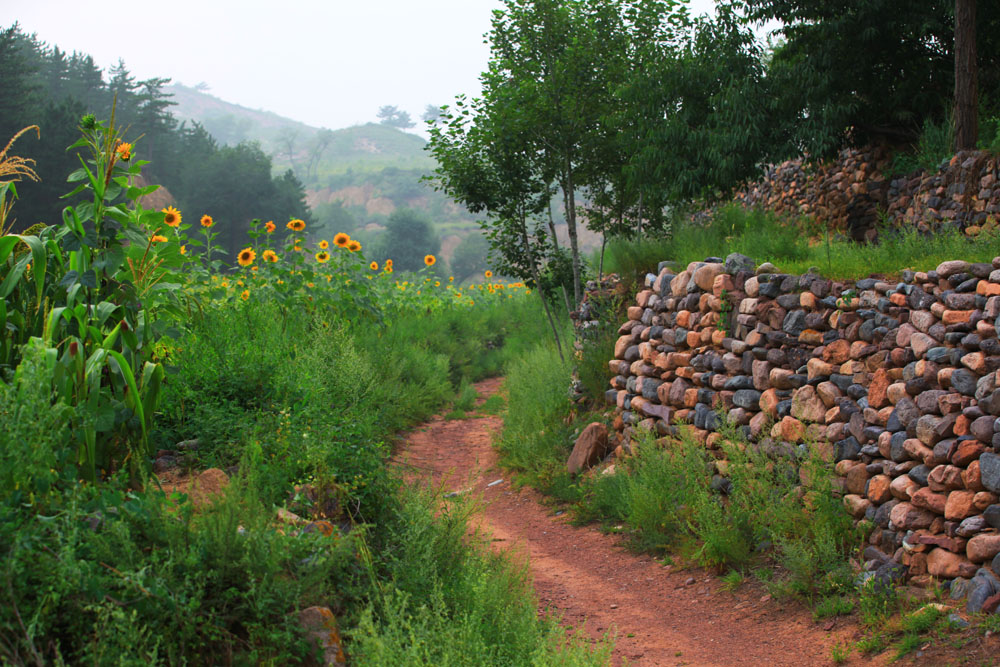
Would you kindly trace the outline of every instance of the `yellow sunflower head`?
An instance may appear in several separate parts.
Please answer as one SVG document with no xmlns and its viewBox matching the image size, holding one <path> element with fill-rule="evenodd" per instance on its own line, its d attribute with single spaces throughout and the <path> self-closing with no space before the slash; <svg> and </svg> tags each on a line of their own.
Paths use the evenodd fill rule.
<svg viewBox="0 0 1000 667">
<path fill-rule="evenodd" d="M 330 254 L 325 250 L 316 254 L 315 257 L 316 261 L 320 263 L 326 263 L 330 258 Z"/>
<path fill-rule="evenodd" d="M 322 250 L 325 250 L 329 248 L 329 244 L 326 240 L 322 240 L 318 243 L 318 247 Z"/>
<path fill-rule="evenodd" d="M 125 161 L 129 161 L 131 157 L 131 152 L 134 146 L 130 143 L 125 142 L 121 142 L 115 147 L 115 152 L 121 160 Z"/>
<path fill-rule="evenodd" d="M 165 242 L 168 240 L 165 236 L 157 234 L 154 234 L 151 238 L 151 242 L 154 243 L 160 243 Z"/>
<path fill-rule="evenodd" d="M 385 266 L 388 268 L 392 268 L 393 266 L 393 260 L 391 259 L 387 259 L 385 262 Z"/>
<path fill-rule="evenodd" d="M 256 253 L 252 248 L 248 247 L 239 252 L 238 257 L 238 262 L 240 266 L 248 266 L 252 264 L 256 258 Z"/>
<path fill-rule="evenodd" d="M 493 272 L 490 270 L 486 270 L 484 274 L 485 278 L 488 279 L 492 278 L 493 276 Z"/>
<path fill-rule="evenodd" d="M 271 233 L 275 231 L 276 227 L 276 225 L 272 222 L 274 221 L 268 221 L 265 225 L 265 229 L 267 233 Z"/>
<path fill-rule="evenodd" d="M 384 268 L 385 272 L 390 274 L 393 273 L 393 269 L 392 265 L 387 263 Z"/>
<path fill-rule="evenodd" d="M 162 211 L 165 215 L 164 224 L 171 227 L 176 227 L 181 223 L 182 219 L 181 213 L 177 209 L 172 206 L 162 209 Z"/>
<path fill-rule="evenodd" d="M 352 239 L 347 243 L 347 249 L 351 252 L 357 252 L 361 250 L 362 246 L 359 241 Z"/>
<path fill-rule="evenodd" d="M 242 300 L 247 301 L 249 298 L 250 294 L 249 290 L 244 290 L 241 294 L 241 296 Z"/>
<path fill-rule="evenodd" d="M 273 263 L 278 261 L 278 258 L 276 254 L 273 250 L 268 249 L 263 251 L 262 256 L 263 260 L 267 262 L 271 262 Z"/>
<path fill-rule="evenodd" d="M 424 256 L 424 262 L 426 266 L 433 266 L 436 262 L 436 258 L 433 254 L 429 254 Z"/>
<path fill-rule="evenodd" d="M 289 221 L 286 225 L 288 229 L 298 232 L 304 230 L 306 225 L 304 221 L 300 219 L 294 219 Z"/>
<path fill-rule="evenodd" d="M 180 248 L 180 254 L 182 255 L 186 255 L 186 245 L 181 245 Z"/>
<path fill-rule="evenodd" d="M 206 229 L 211 228 L 215 224 L 213 219 L 210 215 L 206 214 L 201 217 L 200 222 L 201 226 Z"/>
<path fill-rule="evenodd" d="M 376 261 L 372 261 L 369 265 L 370 270 L 375 271 L 379 270 L 379 266 Z"/>
<path fill-rule="evenodd" d="M 342 232 L 337 234 L 336 234 L 333 241 L 335 246 L 343 248 L 347 247 L 351 240 L 348 234 Z"/>
</svg>

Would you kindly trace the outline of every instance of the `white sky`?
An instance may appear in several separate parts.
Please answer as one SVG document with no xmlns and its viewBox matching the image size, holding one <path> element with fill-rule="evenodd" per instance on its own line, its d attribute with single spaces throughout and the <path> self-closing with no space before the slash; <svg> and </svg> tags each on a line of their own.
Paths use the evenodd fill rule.
<svg viewBox="0 0 1000 667">
<path fill-rule="evenodd" d="M 489 52 L 482 36 L 489 31 L 492 10 L 501 7 L 499 0 L 180 0 L 138 1 L 115 5 L 85 0 L 0 0 L 0 25 L 7 27 L 17 20 L 24 31 L 64 50 L 89 53 L 106 71 L 121 58 L 138 79 L 162 76 L 190 86 L 205 81 L 213 94 L 229 102 L 273 112 L 311 125 L 335 129 L 374 120 L 379 106 L 393 104 L 409 112 L 418 123 L 426 105 L 450 103 L 458 93 L 478 94 L 478 75 L 486 68 Z M 691 0 L 692 14 L 707 13 L 714 7 L 714 0 Z"/>
</svg>

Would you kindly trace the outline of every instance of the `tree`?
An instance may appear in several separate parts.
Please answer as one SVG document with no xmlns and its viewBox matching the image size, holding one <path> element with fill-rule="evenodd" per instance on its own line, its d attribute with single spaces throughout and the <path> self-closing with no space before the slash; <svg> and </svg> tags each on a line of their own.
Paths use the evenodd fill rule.
<svg viewBox="0 0 1000 667">
<path fill-rule="evenodd" d="M 474 232 L 464 238 L 455 249 L 451 264 L 451 271 L 457 282 L 461 282 L 468 278 L 482 274 L 489 268 L 488 257 L 490 248 L 487 239 L 480 233 Z"/>
<path fill-rule="evenodd" d="M 442 113 L 441 107 L 430 104 L 425 106 L 425 110 L 421 117 L 425 123 L 434 123 L 441 117 Z"/>
<path fill-rule="evenodd" d="M 387 105 L 379 108 L 377 115 L 380 123 L 391 127 L 395 127 L 401 129 L 407 129 L 415 126 L 408 112 L 399 109 L 395 106 Z"/>
<path fill-rule="evenodd" d="M 313 138 L 309 150 L 309 159 L 306 170 L 306 179 L 311 180 L 316 178 L 316 171 L 323 154 L 333 141 L 334 137 L 334 132 L 326 128 L 321 128 Z"/>
<path fill-rule="evenodd" d="M 393 212 L 389 217 L 386 228 L 375 245 L 374 256 L 381 262 L 392 258 L 395 270 L 400 271 L 417 271 L 424 267 L 424 256 L 429 255 L 439 255 L 441 243 L 429 218 L 420 212 L 411 209 L 401 208 Z"/>
<path fill-rule="evenodd" d="M 924 0 L 902 6 L 893 0 L 855 0 L 847 4 L 822 0 L 732 0 L 750 22 L 780 21 L 783 44 L 776 49 L 767 75 L 775 84 L 775 92 L 789 103 L 780 122 L 793 124 L 798 145 L 814 155 L 832 154 L 846 142 L 861 143 L 882 139 L 895 143 L 914 140 L 926 120 L 941 121 L 949 105 L 943 102 L 955 86 L 955 22 L 956 0 Z M 1000 2 L 980 3 L 977 13 L 981 73 L 979 93 L 995 100 L 1000 86 Z"/>
<path fill-rule="evenodd" d="M 975 149 L 978 136 L 978 76 L 976 38 L 976 0 L 955 0 L 955 39 L 954 43 L 955 59 L 954 117 L 955 127 L 955 150 Z"/>
</svg>

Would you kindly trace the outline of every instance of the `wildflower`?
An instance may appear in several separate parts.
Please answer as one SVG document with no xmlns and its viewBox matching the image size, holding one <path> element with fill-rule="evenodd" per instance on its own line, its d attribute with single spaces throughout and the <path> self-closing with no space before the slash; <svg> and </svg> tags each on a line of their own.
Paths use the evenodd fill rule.
<svg viewBox="0 0 1000 667">
<path fill-rule="evenodd" d="M 315 256 L 316 261 L 322 264 L 327 262 L 330 258 L 330 254 L 324 250 L 324 251 L 317 253 Z"/>
<path fill-rule="evenodd" d="M 297 242 L 293 247 L 293 251 L 300 252 L 302 251 L 302 247 Z"/>
<path fill-rule="evenodd" d="M 318 247 L 322 250 L 326 250 L 329 246 L 329 244 L 326 240 L 322 240 L 318 243 Z"/>
<path fill-rule="evenodd" d="M 252 272 L 257 272 L 259 267 L 255 265 L 250 268 L 251 273 Z"/>
<path fill-rule="evenodd" d="M 351 240 L 348 234 L 342 232 L 337 234 L 336 234 L 333 241 L 336 246 L 343 248 L 347 246 Z"/>
<path fill-rule="evenodd" d="M 434 284 L 435 287 L 440 287 L 440 281 L 435 281 Z"/>
<path fill-rule="evenodd" d="M 273 250 L 268 249 L 263 251 L 262 255 L 262 259 L 267 262 L 271 262 L 274 263 L 278 261 L 278 258 L 276 254 Z"/>
<path fill-rule="evenodd" d="M 304 221 L 300 219 L 293 219 L 286 224 L 287 228 L 293 231 L 300 231 L 304 230 L 306 225 Z"/>
<path fill-rule="evenodd" d="M 449 283 L 453 283 L 454 281 L 454 276 L 449 276 L 449 280 L 448 278 Z"/>
<path fill-rule="evenodd" d="M 236 283 L 237 286 L 242 287 L 244 286 L 244 282 L 241 280 L 237 280 Z"/>
<path fill-rule="evenodd" d="M 278 285 L 283 285 L 284 283 L 284 281 L 280 279 L 278 279 L 277 282 Z"/>
<path fill-rule="evenodd" d="M 203 228 L 211 228 L 215 224 L 213 218 L 209 215 L 205 214 L 200 218 L 200 223 Z"/>
<path fill-rule="evenodd" d="M 359 241 L 353 239 L 348 242 L 347 249 L 352 252 L 357 252 L 361 250 L 362 246 Z"/>
<path fill-rule="evenodd" d="M 181 223 L 182 219 L 181 213 L 177 209 L 172 206 L 160 210 L 165 214 L 164 223 L 168 226 L 176 228 Z"/>
<path fill-rule="evenodd" d="M 186 245 L 181 245 L 180 248 L 180 254 L 182 255 L 186 255 Z"/>
<path fill-rule="evenodd" d="M 485 278 L 488 279 L 492 278 L 493 274 L 494 273 L 490 270 L 486 270 L 484 274 Z"/>
<path fill-rule="evenodd" d="M 154 243 L 166 242 L 168 240 L 165 236 L 157 234 L 154 234 L 151 239 L 151 242 Z"/>
<path fill-rule="evenodd" d="M 248 266 L 253 263 L 256 258 L 256 254 L 251 247 L 247 247 L 238 253 L 238 262 L 240 266 Z"/>
<path fill-rule="evenodd" d="M 131 157 L 131 153 L 133 146 L 131 143 L 124 142 L 120 142 L 115 148 L 115 152 L 121 160 L 125 161 L 129 161 Z"/>
<path fill-rule="evenodd" d="M 247 301 L 248 300 L 250 295 L 249 290 L 244 290 L 241 294 L 241 298 L 245 301 Z"/>
<path fill-rule="evenodd" d="M 313 282 L 308 282 L 306 287 L 313 288 L 315 287 L 315 283 Z"/>
<path fill-rule="evenodd" d="M 379 266 L 376 261 L 372 261 L 369 265 L 370 270 L 375 271 L 379 270 Z"/>
<path fill-rule="evenodd" d="M 436 259 L 434 255 L 429 254 L 424 256 L 424 261 L 425 265 L 429 267 L 434 265 L 436 263 Z"/>
<path fill-rule="evenodd" d="M 268 221 L 265 225 L 265 229 L 267 233 L 272 233 L 275 231 L 276 227 L 273 221 Z"/>
</svg>

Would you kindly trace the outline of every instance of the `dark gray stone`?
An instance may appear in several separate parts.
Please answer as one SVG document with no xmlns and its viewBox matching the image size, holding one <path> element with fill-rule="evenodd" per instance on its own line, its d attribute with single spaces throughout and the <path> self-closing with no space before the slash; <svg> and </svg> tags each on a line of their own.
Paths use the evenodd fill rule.
<svg viewBox="0 0 1000 667">
<path fill-rule="evenodd" d="M 794 310 L 787 313 L 782 326 L 782 330 L 789 335 L 796 337 L 804 331 L 806 327 L 805 323 L 806 313 L 804 310 Z"/>
<path fill-rule="evenodd" d="M 965 368 L 958 368 L 952 373 L 950 381 L 953 388 L 960 393 L 967 396 L 973 396 L 976 391 L 976 384 L 980 377 L 971 371 Z"/>
<path fill-rule="evenodd" d="M 736 391 L 746 389 L 751 389 L 754 387 L 753 378 L 747 375 L 739 375 L 731 378 L 725 383 L 724 388 L 725 390 Z"/>
<path fill-rule="evenodd" d="M 927 466 L 922 464 L 915 467 L 908 472 L 908 476 L 914 481 L 922 486 L 926 486 L 928 482 L 928 477 L 931 469 Z"/>
<path fill-rule="evenodd" d="M 844 460 L 856 460 L 861 451 L 861 445 L 854 436 L 850 436 L 842 440 L 838 441 L 834 444 L 834 449 L 835 463 Z"/>
<path fill-rule="evenodd" d="M 983 486 L 987 489 L 995 493 L 1000 493 L 1000 455 L 994 453 L 986 452 L 980 456 L 980 468 Z"/>
<path fill-rule="evenodd" d="M 725 260 L 725 268 L 727 273 L 731 274 L 735 274 L 740 271 L 753 272 L 755 267 L 755 263 L 753 259 L 745 255 L 735 252 L 728 255 Z"/>
<path fill-rule="evenodd" d="M 993 504 L 986 508 L 983 515 L 988 525 L 996 529 L 1000 529 L 1000 504 Z"/>
<path fill-rule="evenodd" d="M 753 389 L 740 389 L 735 392 L 732 398 L 734 405 L 750 410 L 759 410 L 759 401 L 761 396 L 761 392 Z"/>
</svg>

